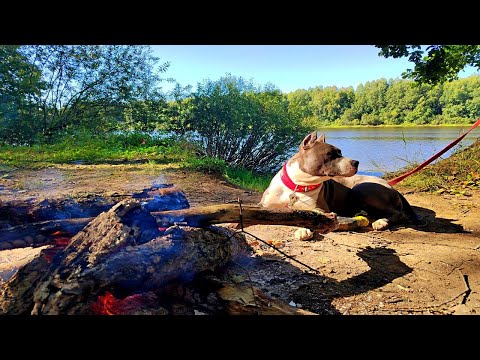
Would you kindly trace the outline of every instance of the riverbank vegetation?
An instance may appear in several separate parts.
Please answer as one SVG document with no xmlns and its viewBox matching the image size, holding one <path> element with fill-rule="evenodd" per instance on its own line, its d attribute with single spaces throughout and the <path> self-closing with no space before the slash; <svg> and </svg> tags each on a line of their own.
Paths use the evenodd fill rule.
<svg viewBox="0 0 480 360">
<path fill-rule="evenodd" d="M 260 192 L 265 190 L 271 179 L 271 174 L 259 173 L 237 166 L 228 164 L 223 160 L 206 156 L 199 156 L 197 148 L 187 141 L 170 137 L 158 138 L 145 133 L 135 132 L 120 134 L 95 134 L 79 131 L 66 135 L 61 139 L 57 139 L 54 144 L 39 144 L 28 146 L 15 146 L 5 145 L 0 148 L 0 170 L 26 169 L 35 169 L 55 166 L 63 164 L 82 165 L 112 164 L 117 165 L 135 164 L 140 168 L 161 165 L 163 169 L 171 168 L 176 169 L 189 170 L 218 175 L 236 186 Z"/>
<path fill-rule="evenodd" d="M 267 179 L 289 155 L 288 151 L 299 143 L 307 132 L 326 126 L 432 125 L 447 124 L 469 124 L 480 116 L 480 75 L 435 85 L 419 84 L 411 80 L 395 79 L 380 79 L 353 87 L 339 88 L 332 86 L 298 90 L 287 94 L 282 92 L 273 84 L 259 85 L 250 80 L 228 74 L 217 80 L 207 79 L 195 87 L 176 84 L 170 92 L 163 92 L 161 86 L 167 79 L 161 77 L 168 72 L 169 64 L 153 56 L 149 46 L 133 46 L 44 45 L 40 46 L 0 46 L 0 163 L 15 166 L 34 167 L 62 163 L 148 162 L 154 164 L 171 164 L 220 174 L 236 184 L 260 190 L 268 185 Z"/>
<path fill-rule="evenodd" d="M 259 85 L 250 80 L 228 74 L 220 79 L 208 79 L 196 85 L 196 89 L 178 84 L 169 92 L 163 92 L 161 86 L 167 80 L 161 76 L 168 71 L 169 63 L 161 63 L 148 46 L 48 46 L 0 46 L 0 138 L 3 143 L 16 144 L 29 144 L 55 141 L 55 135 L 72 128 L 90 129 L 95 132 L 108 132 L 113 130 L 172 131 L 182 135 L 192 130 L 210 139 L 220 132 L 242 130 L 230 137 L 249 136 L 251 132 L 290 132 L 300 124 L 308 131 L 323 126 L 386 125 L 469 124 L 480 116 L 480 76 L 476 75 L 435 85 L 423 84 L 403 79 L 377 79 L 355 87 L 339 88 L 332 86 L 302 89 L 286 94 L 277 89 L 274 84 Z M 206 145 L 208 155 L 216 155 L 223 143 Z"/>
<path fill-rule="evenodd" d="M 420 171 L 404 179 L 401 183 L 401 185 L 420 191 L 431 191 L 456 195 L 469 195 L 469 190 L 480 189 L 480 137 L 470 146 L 459 149 L 452 156 L 429 165 Z M 416 167 L 416 164 L 406 169 L 402 169 L 394 173 L 386 174 L 385 178 L 393 178 Z"/>
<path fill-rule="evenodd" d="M 381 79 L 361 84 L 355 89 L 351 88 L 322 87 L 306 90 L 298 90 L 288 95 L 292 110 L 296 110 L 304 123 L 313 124 L 317 127 L 333 125 L 341 125 L 345 126 L 356 125 L 429 125 L 452 124 L 465 124 L 472 123 L 480 114 L 480 76 L 473 76 L 434 86 L 425 84 L 419 85 L 410 80 Z"/>
</svg>

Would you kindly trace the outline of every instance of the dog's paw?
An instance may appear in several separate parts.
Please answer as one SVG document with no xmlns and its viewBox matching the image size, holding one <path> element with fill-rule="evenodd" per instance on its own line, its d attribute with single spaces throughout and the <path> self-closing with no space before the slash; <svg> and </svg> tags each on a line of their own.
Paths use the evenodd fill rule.
<svg viewBox="0 0 480 360">
<path fill-rule="evenodd" d="M 371 224 L 373 229 L 379 231 L 387 229 L 389 225 L 388 221 L 386 218 L 382 218 L 377 220 Z"/>
<path fill-rule="evenodd" d="M 296 240 L 304 241 L 313 238 L 313 232 L 310 230 L 306 228 L 300 228 L 295 231 L 294 236 L 295 240 Z"/>
</svg>

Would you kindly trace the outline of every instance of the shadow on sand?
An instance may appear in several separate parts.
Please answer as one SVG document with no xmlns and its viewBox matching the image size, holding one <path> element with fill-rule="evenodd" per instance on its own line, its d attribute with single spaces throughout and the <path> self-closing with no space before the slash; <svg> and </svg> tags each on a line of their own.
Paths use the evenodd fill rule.
<svg viewBox="0 0 480 360">
<path fill-rule="evenodd" d="M 365 272 L 342 281 L 323 275 L 316 275 L 302 271 L 279 256 L 272 256 L 267 260 L 260 258 L 253 259 L 247 266 L 250 272 L 253 283 L 264 291 L 287 302 L 292 301 L 302 304 L 303 308 L 319 314 L 341 314 L 332 304 L 332 300 L 338 297 L 346 297 L 361 294 L 383 286 L 402 276 L 412 272 L 412 268 L 403 263 L 394 250 L 382 247 L 373 248 L 368 247 L 357 252 L 358 256 L 371 268 Z"/>
<path fill-rule="evenodd" d="M 420 220 L 418 224 L 404 224 L 400 226 L 404 227 L 408 227 L 419 231 L 441 233 L 470 233 L 466 230 L 461 225 L 453 223 L 453 221 L 457 221 L 459 219 L 451 219 L 436 217 L 435 211 L 423 207 L 411 206 L 418 216 L 419 216 Z M 391 229 L 395 229 L 394 225 Z"/>
</svg>

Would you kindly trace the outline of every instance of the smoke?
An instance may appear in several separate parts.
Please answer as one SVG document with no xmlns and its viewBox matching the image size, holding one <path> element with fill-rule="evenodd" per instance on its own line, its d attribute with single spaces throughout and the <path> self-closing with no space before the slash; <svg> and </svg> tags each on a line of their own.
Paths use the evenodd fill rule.
<svg viewBox="0 0 480 360">
<path fill-rule="evenodd" d="M 159 175 L 157 178 L 152 181 L 152 188 L 157 188 L 155 189 L 162 188 L 166 188 L 171 187 L 174 185 L 172 184 L 168 184 L 165 177 L 163 175 Z"/>
</svg>

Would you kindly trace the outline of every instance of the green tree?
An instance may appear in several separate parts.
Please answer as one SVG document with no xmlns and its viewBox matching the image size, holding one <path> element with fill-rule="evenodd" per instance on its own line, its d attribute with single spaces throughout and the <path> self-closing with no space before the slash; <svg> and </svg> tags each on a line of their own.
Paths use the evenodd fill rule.
<svg viewBox="0 0 480 360">
<path fill-rule="evenodd" d="M 469 119 L 476 119 L 480 117 L 480 76 L 472 76 L 465 79 L 467 87 L 467 90 L 470 95 L 466 102 L 466 107 Z"/>
<path fill-rule="evenodd" d="M 355 94 L 355 100 L 352 105 L 351 110 L 347 112 L 343 118 L 343 121 L 347 120 L 347 115 L 354 124 L 371 125 L 378 125 L 384 123 L 385 119 L 381 118 L 382 111 L 386 106 L 386 95 L 389 84 L 386 79 L 381 79 L 368 82 L 365 85 L 361 84 L 357 87 Z"/>
<path fill-rule="evenodd" d="M 53 135 L 70 127 L 85 127 L 97 129 L 119 128 L 119 124 L 125 123 L 125 115 L 129 120 L 129 124 L 139 124 L 141 128 L 148 128 L 144 125 L 151 120 L 150 113 L 157 108 L 157 102 L 162 100 L 158 85 L 161 79 L 159 74 L 167 70 L 169 63 L 157 64 L 159 59 L 153 56 L 150 46 L 89 45 L 46 45 L 22 46 L 16 48 L 19 57 L 28 63 L 26 78 L 40 77 L 41 83 L 31 95 L 30 100 L 40 112 L 40 121 L 35 117 L 30 117 L 29 122 L 45 135 Z M 15 119 L 16 128 L 21 128 L 21 122 Z"/>
<path fill-rule="evenodd" d="M 439 110 L 438 105 L 440 84 L 435 87 L 424 84 L 420 85 L 416 84 L 412 81 L 402 80 L 392 80 L 386 94 L 386 106 L 383 110 L 381 117 L 385 119 L 385 123 L 390 124 L 402 124 L 406 123 L 421 124 L 427 124 L 431 122 L 435 115 L 439 114 Z"/>
<path fill-rule="evenodd" d="M 192 114 L 194 107 L 192 91 L 192 86 L 190 85 L 184 87 L 177 82 L 168 95 L 170 99 L 167 104 L 167 107 L 164 112 L 164 119 L 161 123 L 159 129 L 170 131 L 173 131 L 183 136 L 187 131 L 191 130 L 191 124 Z"/>
<path fill-rule="evenodd" d="M 39 96 L 43 86 L 41 79 L 41 72 L 39 68 L 31 64 L 25 56 L 19 52 L 19 46 L 0 46 L 0 141 L 15 144 L 28 142 L 28 139 L 32 138 L 38 130 L 38 125 L 35 99 Z"/>
<path fill-rule="evenodd" d="M 382 112 L 382 116 L 386 119 L 384 123 L 397 125 L 405 122 L 406 115 L 411 111 L 412 111 L 418 98 L 416 89 L 410 81 L 400 80 L 392 80 L 385 95 L 386 105 Z"/>
<path fill-rule="evenodd" d="M 480 85 L 480 77 L 477 76 L 467 78 L 444 84 L 444 89 L 440 101 L 442 108 L 442 113 L 444 120 L 453 123 L 467 123 L 471 120 L 480 117 L 480 110 L 479 105 L 480 101 L 479 97 L 480 93 L 478 89 Z"/>
<path fill-rule="evenodd" d="M 290 116 L 294 118 L 301 119 L 302 123 L 310 130 L 315 130 L 315 127 L 313 123 L 314 114 L 315 110 L 312 101 L 312 92 L 308 90 L 300 89 L 293 92 L 287 94 L 287 98 L 289 103 L 288 111 Z"/>
<path fill-rule="evenodd" d="M 348 108 L 352 105 L 354 98 L 353 88 L 344 88 L 338 89 L 336 86 L 326 87 L 327 88 L 320 87 L 313 89 L 312 99 L 318 126 L 327 124 L 331 124 L 338 120 Z"/>
<path fill-rule="evenodd" d="M 420 84 L 414 83 L 413 88 L 417 90 L 418 96 L 413 109 L 411 113 L 407 115 L 406 122 L 410 122 L 418 125 L 433 124 L 438 116 L 442 114 L 442 107 L 440 101 L 440 99 L 443 93 L 444 84 L 440 83 L 434 86 L 427 84 Z"/>
<path fill-rule="evenodd" d="M 120 119 L 118 126 L 121 129 L 145 131 L 150 131 L 163 128 L 161 124 L 165 122 L 165 116 L 168 106 L 166 102 L 160 97 L 154 99 L 133 101 L 123 109 L 123 115 Z M 109 121 L 109 123 L 113 123 L 115 121 Z"/>
<path fill-rule="evenodd" d="M 415 64 L 414 69 L 408 69 L 402 75 L 402 77 L 412 79 L 419 83 L 437 84 L 458 79 L 458 73 L 468 65 L 475 67 L 480 71 L 480 45 L 429 45 L 424 51 L 420 45 L 375 45 L 380 49 L 379 56 L 398 58 L 408 57 L 409 61 Z"/>
<path fill-rule="evenodd" d="M 302 125 L 300 119 L 289 114 L 289 105 L 287 97 L 277 89 L 267 86 L 262 89 L 240 77 L 235 77 L 228 74 L 216 81 L 208 80 L 198 84 L 193 100 L 194 108 L 192 113 L 191 128 L 195 130 L 195 135 L 204 154 L 225 160 L 229 164 L 242 166 L 248 169 L 258 171 L 270 171 L 278 167 L 281 162 L 288 157 L 287 150 L 298 144 L 306 131 Z"/>
</svg>

